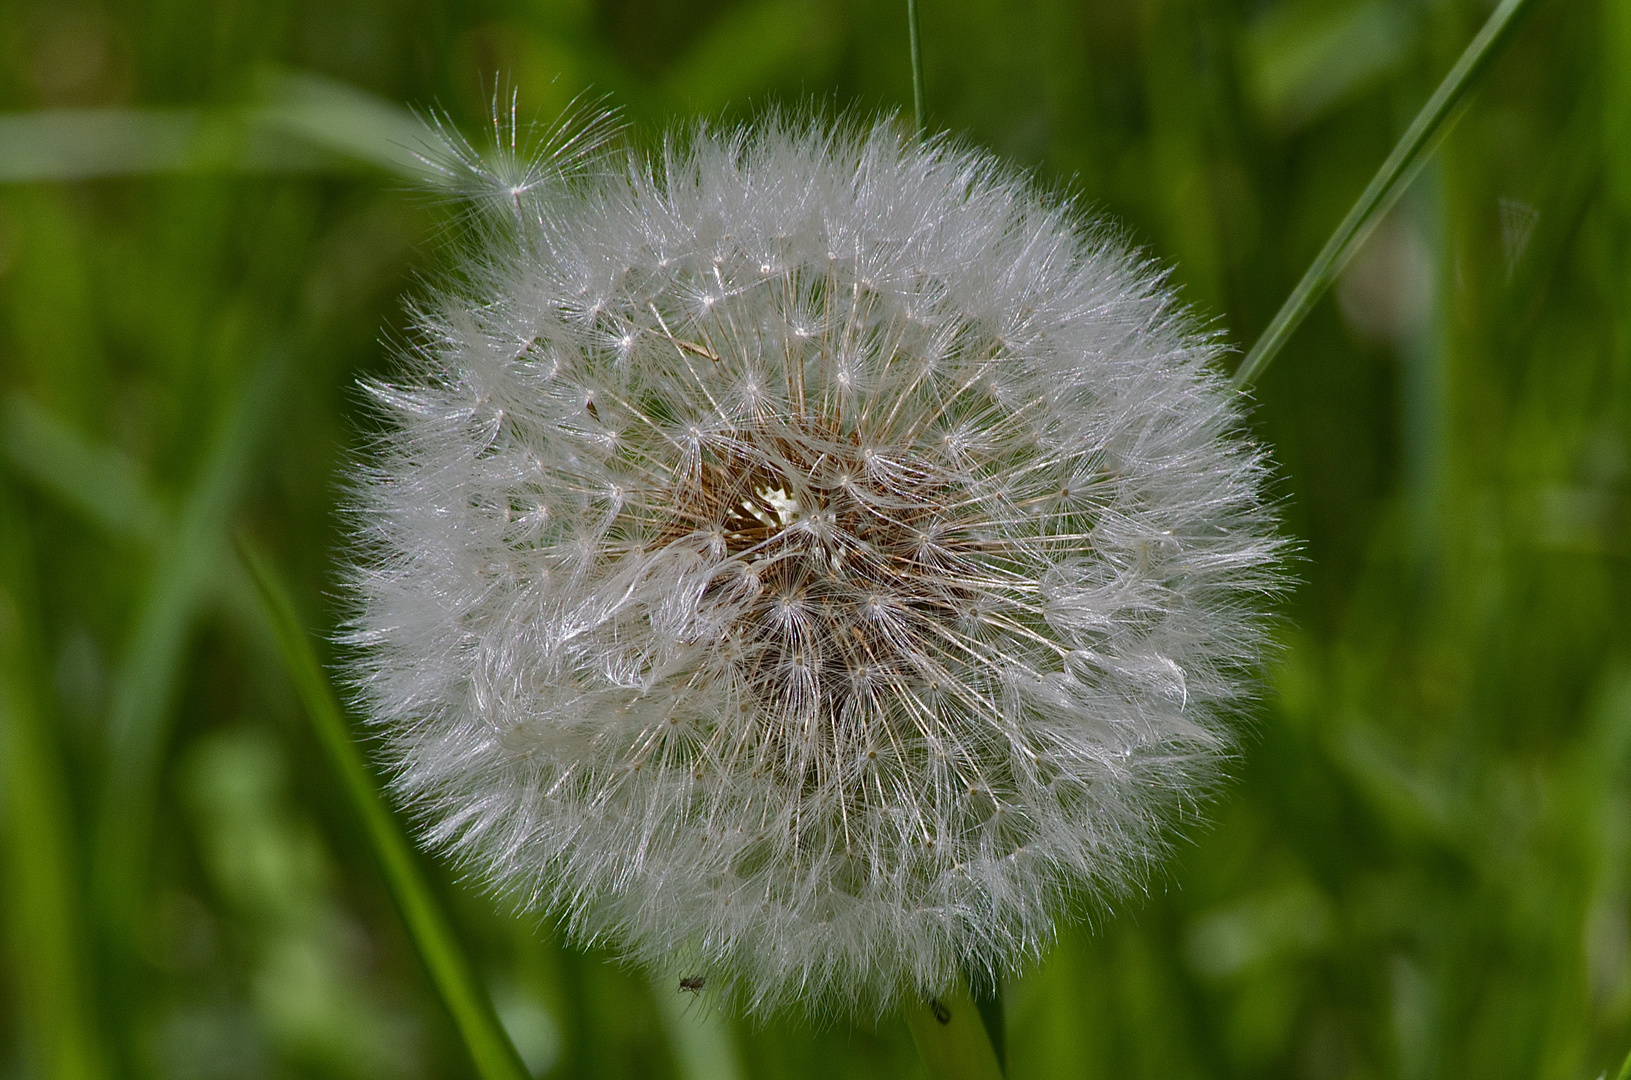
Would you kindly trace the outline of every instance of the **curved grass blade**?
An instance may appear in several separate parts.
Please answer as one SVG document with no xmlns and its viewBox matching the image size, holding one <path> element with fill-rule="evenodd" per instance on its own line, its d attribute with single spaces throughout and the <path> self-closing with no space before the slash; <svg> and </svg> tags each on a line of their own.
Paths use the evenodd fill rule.
<svg viewBox="0 0 1631 1080">
<path fill-rule="evenodd" d="M 378 785 L 351 735 L 340 706 L 285 589 L 269 563 L 246 539 L 239 537 L 239 554 L 258 588 L 289 677 L 307 711 L 319 741 L 359 817 L 411 937 L 459 1031 L 482 1080 L 528 1080 L 526 1068 L 501 1025 L 400 826 L 380 794 Z"/>
<path fill-rule="evenodd" d="M 1231 384 L 1238 390 L 1250 385 L 1265 370 L 1380 219 L 1402 193 L 1429 152 L 1450 129 L 1461 105 L 1480 77 L 1515 35 L 1523 16 L 1537 6 L 1537 0 L 1502 0 L 1416 117 L 1237 370 Z"/>
<path fill-rule="evenodd" d="M 153 497 L 139 467 L 130 457 L 113 447 L 93 444 L 57 415 L 22 394 L 12 394 L 0 408 L 0 444 L 11 467 L 60 502 L 112 536 L 137 540 L 149 551 L 161 545 L 172 526 L 164 507 Z"/>
<path fill-rule="evenodd" d="M 433 178 L 424 162 L 425 132 L 423 123 L 405 108 L 339 80 L 309 72 L 286 71 L 270 73 L 261 80 L 260 102 L 246 111 L 248 122 L 254 130 L 284 134 L 312 148 L 328 151 L 343 160 L 366 164 L 404 179 L 422 182 Z"/>
<path fill-rule="evenodd" d="M 264 76 L 252 103 L 226 108 L 62 108 L 0 113 L 0 183 L 60 182 L 123 176 L 171 175 L 344 173 L 363 166 L 420 183 L 431 178 L 422 160 L 423 127 L 409 111 L 347 84 L 310 73 L 286 72 Z"/>
<path fill-rule="evenodd" d="M 179 516 L 156 552 L 151 574 L 136 611 L 131 636 L 115 675 L 107 728 L 107 765 L 96 825 L 93 874 L 96 901 L 117 950 L 131 950 L 137 941 L 164 756 L 175 723 L 172 707 L 198 614 L 216 582 L 218 566 L 226 555 L 227 525 L 248 481 L 284 388 L 289 348 L 274 341 L 227 405 Z"/>
</svg>

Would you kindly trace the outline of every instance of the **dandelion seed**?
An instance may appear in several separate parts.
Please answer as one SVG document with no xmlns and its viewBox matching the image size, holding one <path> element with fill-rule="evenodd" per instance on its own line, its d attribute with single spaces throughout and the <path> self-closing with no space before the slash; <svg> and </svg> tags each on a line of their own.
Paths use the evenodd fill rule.
<svg viewBox="0 0 1631 1080">
<path fill-rule="evenodd" d="M 980 152 L 901 139 L 887 123 L 865 130 L 773 120 L 671 140 L 654 160 L 564 133 L 561 157 L 494 174 L 473 200 L 490 218 L 461 278 L 420 308 L 421 342 L 398 383 L 373 387 L 390 426 L 355 482 L 355 682 L 427 838 L 498 888 L 563 919 L 571 933 L 734 998 L 748 1011 L 870 1012 L 942 992 L 960 971 L 1007 974 L 1046 946 L 1073 897 L 1121 893 L 1161 854 L 1174 815 L 1203 791 L 1232 742 L 1224 714 L 1242 697 L 1263 645 L 1262 594 L 1275 588 L 1278 545 L 1262 497 L 1263 459 L 1242 433 L 1237 405 L 1210 367 L 1218 345 L 1194 330 L 1156 273 L 1107 234 Z M 465 143 L 448 151 L 468 184 L 483 176 Z"/>
</svg>

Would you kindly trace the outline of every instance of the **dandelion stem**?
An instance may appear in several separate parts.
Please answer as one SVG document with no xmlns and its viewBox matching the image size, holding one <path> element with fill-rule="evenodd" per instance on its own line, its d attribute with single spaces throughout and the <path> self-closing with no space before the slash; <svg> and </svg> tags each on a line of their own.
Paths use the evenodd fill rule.
<svg viewBox="0 0 1631 1080">
<path fill-rule="evenodd" d="M 906 1019 L 929 1080 L 1001 1080 L 1003 1074 L 990 1036 L 980 1010 L 964 985 L 959 983 L 954 989 L 928 1002 L 906 1010 Z"/>
<path fill-rule="evenodd" d="M 1000 1069 L 1005 1073 L 1008 1066 L 1006 1054 L 1006 1025 L 1005 1010 L 1000 981 L 993 978 L 970 975 L 969 988 L 973 1002 L 979 1013 Z"/>
<path fill-rule="evenodd" d="M 288 594 L 269 562 L 245 538 L 239 537 L 239 552 L 260 592 L 264 608 L 289 675 L 307 711 L 320 742 L 360 819 L 411 937 L 461 1035 L 482 1080 L 526 1080 L 528 1072 L 495 1015 L 446 916 L 435 897 L 399 825 L 379 793 L 378 785 L 351 736 L 334 692 L 317 659 Z"/>
<path fill-rule="evenodd" d="M 907 8 L 909 28 L 910 57 L 913 91 L 914 119 L 915 130 L 920 138 L 927 132 L 927 119 L 919 16 L 918 9 L 918 0 L 907 0 Z"/>
<path fill-rule="evenodd" d="M 1425 158 L 1451 128 L 1468 93 L 1516 33 L 1522 17 L 1536 6 L 1535 0 L 1502 0 L 1418 114 L 1237 370 L 1231 384 L 1238 390 L 1251 384 L 1264 371 L 1382 217 L 1408 185 Z"/>
</svg>

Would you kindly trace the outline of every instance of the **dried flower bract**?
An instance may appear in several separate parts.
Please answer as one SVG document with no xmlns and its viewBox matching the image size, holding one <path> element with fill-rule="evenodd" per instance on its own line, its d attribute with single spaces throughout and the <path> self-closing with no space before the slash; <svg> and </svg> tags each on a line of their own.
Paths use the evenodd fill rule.
<svg viewBox="0 0 1631 1080">
<path fill-rule="evenodd" d="M 1231 740 L 1220 714 L 1240 697 L 1263 646 L 1262 594 L 1273 589 L 1277 547 L 1262 499 L 1262 458 L 1242 435 L 1237 404 L 1209 367 L 1218 347 L 1194 331 L 1155 272 L 1098 228 L 983 153 L 897 133 L 772 118 L 749 128 L 696 131 L 651 157 L 567 134 L 558 158 L 487 174 L 465 147 L 445 157 L 482 210 L 481 238 L 454 282 L 425 303 L 406 376 L 371 386 L 389 421 L 355 485 L 356 684 L 429 840 L 532 909 L 561 915 L 574 934 L 729 995 L 747 1010 L 868 1013 L 943 987 L 961 970 L 1002 974 L 1045 947 L 1066 907 L 1126 889 L 1159 853 L 1176 812 L 1199 797 Z"/>
</svg>

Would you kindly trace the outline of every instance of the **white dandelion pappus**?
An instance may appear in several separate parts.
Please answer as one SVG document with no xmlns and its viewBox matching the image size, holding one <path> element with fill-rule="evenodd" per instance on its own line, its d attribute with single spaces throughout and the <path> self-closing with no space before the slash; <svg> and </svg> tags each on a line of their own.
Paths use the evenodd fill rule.
<svg viewBox="0 0 1631 1080">
<path fill-rule="evenodd" d="M 361 549 L 353 569 L 355 684 L 385 743 L 397 791 L 420 815 L 427 841 L 530 909 L 562 916 L 572 934 L 728 994 L 747 1011 L 877 1013 L 907 996 L 939 992 L 961 972 L 999 976 L 1039 953 L 1071 906 L 1124 892 L 1162 851 L 1174 816 L 1201 796 L 1232 741 L 1223 713 L 1243 696 L 1264 644 L 1263 594 L 1275 588 L 1278 547 L 1263 499 L 1264 461 L 1242 433 L 1237 402 L 1210 368 L 1219 346 L 1195 330 L 1150 266 L 989 156 L 945 141 L 907 142 L 887 122 L 865 129 L 777 119 L 670 140 L 653 160 L 606 144 L 491 201 L 514 209 L 417 316 L 422 336 L 401 382 L 373 385 L 389 425 L 353 486 Z"/>
</svg>

